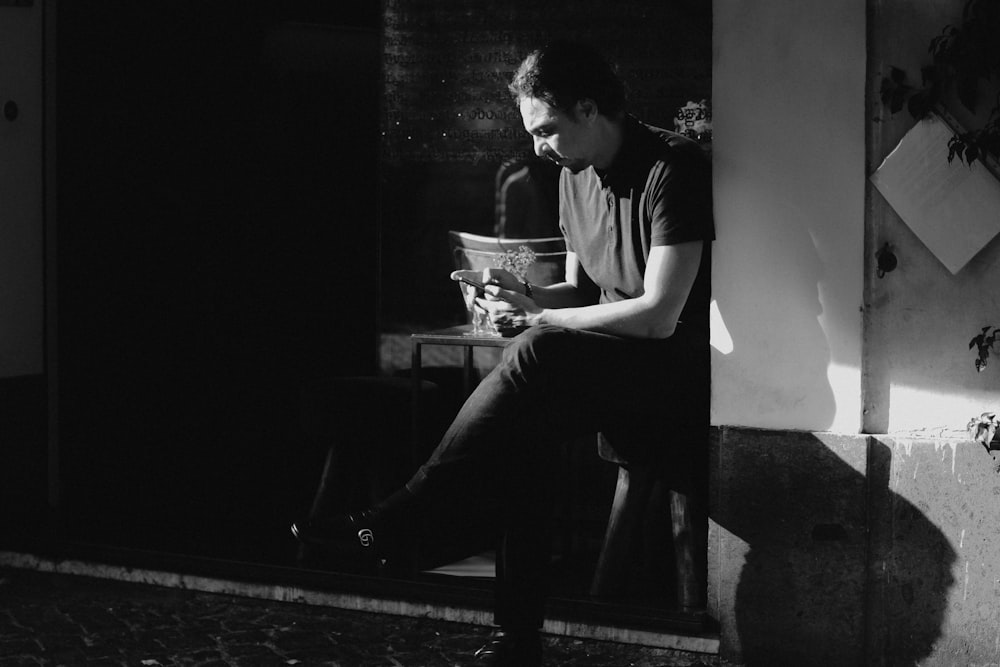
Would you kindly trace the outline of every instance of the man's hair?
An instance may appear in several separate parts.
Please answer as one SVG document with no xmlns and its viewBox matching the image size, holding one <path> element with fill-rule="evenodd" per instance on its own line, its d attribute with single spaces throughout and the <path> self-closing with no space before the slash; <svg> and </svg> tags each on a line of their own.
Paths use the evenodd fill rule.
<svg viewBox="0 0 1000 667">
<path fill-rule="evenodd" d="M 600 113 L 606 116 L 614 117 L 624 110 L 626 101 L 626 89 L 613 64 L 589 45 L 560 39 L 530 53 L 519 66 L 508 87 L 514 98 L 531 97 L 536 98 L 566 112 L 571 112 L 577 101 L 587 98 L 594 100 Z"/>
</svg>

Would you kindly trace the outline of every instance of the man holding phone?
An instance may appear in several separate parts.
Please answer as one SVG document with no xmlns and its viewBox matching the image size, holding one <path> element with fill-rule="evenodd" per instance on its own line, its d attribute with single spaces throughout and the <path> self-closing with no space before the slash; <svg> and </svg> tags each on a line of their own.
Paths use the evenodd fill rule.
<svg viewBox="0 0 1000 667">
<path fill-rule="evenodd" d="M 612 66 L 590 47 L 573 42 L 555 42 L 526 56 L 509 86 L 537 155 L 561 166 L 559 219 L 568 248 L 564 281 L 548 286 L 531 285 L 502 269 L 454 272 L 451 279 L 483 283 L 465 287 L 498 327 L 524 327 L 504 351 L 501 362 L 474 390 L 430 458 L 401 490 L 370 510 L 317 525 L 299 522 L 292 531 L 305 542 L 362 534 L 377 541 L 406 530 L 416 515 L 433 518 L 455 504 L 470 505 L 487 498 L 500 502 L 503 539 L 498 553 L 495 619 L 498 630 L 474 658 L 474 665 L 540 666 L 553 479 L 559 464 L 557 443 L 576 436 L 624 428 L 636 433 L 635 446 L 671 447 L 669 432 L 682 425 L 708 425 L 711 242 L 714 238 L 710 165 L 699 145 L 679 135 L 644 124 L 626 112 L 625 88 Z M 699 453 L 687 460 L 703 461 Z"/>
</svg>

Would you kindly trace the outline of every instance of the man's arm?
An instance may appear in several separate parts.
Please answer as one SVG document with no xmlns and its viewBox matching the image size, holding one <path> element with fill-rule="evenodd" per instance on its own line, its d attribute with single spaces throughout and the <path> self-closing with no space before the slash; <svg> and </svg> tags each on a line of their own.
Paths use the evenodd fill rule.
<svg viewBox="0 0 1000 667">
<path fill-rule="evenodd" d="M 532 285 L 532 299 L 539 308 L 565 308 L 586 306 L 596 303 L 599 294 L 599 290 L 586 274 L 579 262 L 577 255 L 572 252 L 567 252 L 565 264 L 565 278 L 563 282 L 545 286 L 538 286 Z"/>
<path fill-rule="evenodd" d="M 471 278 L 484 284 L 499 286 L 507 301 L 494 304 L 494 309 L 502 309 L 506 302 L 527 310 L 537 311 L 543 308 L 563 308 L 584 306 L 597 303 L 599 290 L 580 265 L 577 255 L 572 252 L 567 252 L 563 282 L 546 286 L 532 285 L 532 296 L 530 300 L 523 296 L 525 289 L 524 284 L 515 276 L 506 270 L 498 268 L 487 268 L 481 271 L 465 270 L 456 270 L 451 273 L 451 279 Z M 473 291 L 469 291 L 470 297 L 476 296 Z"/>
<path fill-rule="evenodd" d="M 639 297 L 611 303 L 580 306 L 559 307 L 559 303 L 568 303 L 578 286 L 573 284 L 569 257 L 567 263 L 567 282 L 545 288 L 539 288 L 535 299 L 528 299 L 515 291 L 504 290 L 495 286 L 488 287 L 486 292 L 496 295 L 513 306 L 524 311 L 526 323 L 530 325 L 547 324 L 637 338 L 666 338 L 672 335 L 699 270 L 703 241 L 694 241 L 674 245 L 653 247 L 650 251 L 644 276 L 644 293 Z M 487 309 L 502 311 L 506 304 L 487 300 Z"/>
</svg>

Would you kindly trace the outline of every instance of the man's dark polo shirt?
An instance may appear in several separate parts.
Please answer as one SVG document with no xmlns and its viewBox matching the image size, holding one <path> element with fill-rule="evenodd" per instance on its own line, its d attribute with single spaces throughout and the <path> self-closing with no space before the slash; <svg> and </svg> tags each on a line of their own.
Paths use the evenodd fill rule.
<svg viewBox="0 0 1000 667">
<path fill-rule="evenodd" d="M 624 142 L 611 167 L 604 174 L 591 167 L 577 174 L 563 170 L 560 182 L 560 226 L 566 238 L 568 250 L 576 254 L 584 271 L 601 290 L 601 303 L 639 297 L 643 292 L 643 279 L 650 247 L 700 240 L 704 241 L 701 265 L 691 293 L 679 321 L 708 338 L 708 311 L 711 289 L 711 242 L 715 237 L 712 207 L 711 166 L 700 145 L 682 135 L 641 123 L 626 115 Z"/>
</svg>

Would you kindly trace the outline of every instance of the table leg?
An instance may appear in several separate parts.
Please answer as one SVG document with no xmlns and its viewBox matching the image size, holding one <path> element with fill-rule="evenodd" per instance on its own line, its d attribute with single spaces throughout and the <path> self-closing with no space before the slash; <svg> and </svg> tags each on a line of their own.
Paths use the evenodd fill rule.
<svg viewBox="0 0 1000 667">
<path fill-rule="evenodd" d="M 411 431 L 410 462 L 409 475 L 413 474 L 422 462 L 420 458 L 422 451 L 421 424 L 421 403 L 420 398 L 422 394 L 422 343 L 416 340 L 411 341 L 411 378 L 412 386 L 411 409 Z M 416 572 L 420 558 L 421 539 L 417 537 L 413 542 L 410 554 L 408 567 L 412 572 Z"/>
<path fill-rule="evenodd" d="M 475 384 L 474 349 L 473 345 L 464 346 L 464 363 L 463 384 L 464 394 L 467 398 L 474 388 Z"/>
<path fill-rule="evenodd" d="M 411 375 L 412 387 L 411 410 L 411 443 L 410 452 L 411 460 L 410 471 L 414 471 L 419 463 L 418 459 L 420 447 L 420 410 L 422 351 L 422 344 L 418 341 L 414 340 L 411 345 Z"/>
</svg>

